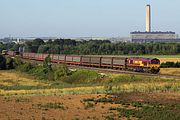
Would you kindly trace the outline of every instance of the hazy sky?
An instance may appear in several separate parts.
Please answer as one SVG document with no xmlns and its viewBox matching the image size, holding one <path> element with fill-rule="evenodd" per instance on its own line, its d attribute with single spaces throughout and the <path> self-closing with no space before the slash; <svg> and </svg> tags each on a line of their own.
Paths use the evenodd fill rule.
<svg viewBox="0 0 180 120">
<path fill-rule="evenodd" d="M 0 37 L 6 37 L 10 35 L 16 37 L 28 37 L 32 36 L 37 37 L 47 36 L 64 37 L 75 37 L 98 36 L 106 37 L 129 36 L 130 31 L 145 31 L 145 6 L 147 3 L 151 4 L 152 10 L 152 27 L 153 31 L 174 31 L 180 35 L 180 0 L 0 0 Z"/>
</svg>

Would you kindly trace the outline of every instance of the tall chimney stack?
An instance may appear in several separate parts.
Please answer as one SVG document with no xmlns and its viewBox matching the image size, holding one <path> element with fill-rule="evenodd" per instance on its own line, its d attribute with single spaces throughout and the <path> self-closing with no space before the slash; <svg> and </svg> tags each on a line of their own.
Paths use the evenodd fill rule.
<svg viewBox="0 0 180 120">
<path fill-rule="evenodd" d="M 146 5 L 146 32 L 151 32 L 151 9 L 150 5 Z"/>
</svg>

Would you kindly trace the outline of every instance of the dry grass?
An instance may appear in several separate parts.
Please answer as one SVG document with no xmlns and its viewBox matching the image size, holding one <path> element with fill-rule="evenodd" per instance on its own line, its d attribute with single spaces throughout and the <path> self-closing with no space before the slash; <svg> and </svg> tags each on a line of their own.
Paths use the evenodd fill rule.
<svg viewBox="0 0 180 120">
<path fill-rule="evenodd" d="M 49 85 L 44 82 L 36 80 L 33 80 L 33 78 L 29 78 L 26 76 L 24 76 L 24 74 L 17 73 L 13 71 L 0 71 L 0 85 L 9 86 L 14 86 L 18 85 L 27 86 L 47 86 Z"/>
<path fill-rule="evenodd" d="M 160 73 L 163 74 L 176 75 L 180 75 L 180 68 L 161 68 L 161 69 Z"/>
<path fill-rule="evenodd" d="M 55 95 L 70 94 L 84 94 L 97 93 L 97 91 L 102 91 L 103 87 L 102 86 L 98 86 L 96 87 L 84 87 L 72 88 L 56 89 L 45 89 L 29 90 L 8 90 L 10 91 L 4 90 L 0 90 L 0 95 L 2 96 L 6 96 L 21 95 L 44 95 L 46 96 L 51 95 Z"/>
<path fill-rule="evenodd" d="M 180 58 L 159 58 L 161 62 L 161 63 L 166 62 L 180 62 Z"/>
</svg>

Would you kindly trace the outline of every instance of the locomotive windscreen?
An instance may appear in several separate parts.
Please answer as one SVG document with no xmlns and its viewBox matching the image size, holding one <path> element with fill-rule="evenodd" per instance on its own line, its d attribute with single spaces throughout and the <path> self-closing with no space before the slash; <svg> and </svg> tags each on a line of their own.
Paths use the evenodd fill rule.
<svg viewBox="0 0 180 120">
<path fill-rule="evenodd" d="M 160 64 L 160 60 L 156 59 L 152 59 L 154 60 L 151 60 L 151 64 Z"/>
</svg>

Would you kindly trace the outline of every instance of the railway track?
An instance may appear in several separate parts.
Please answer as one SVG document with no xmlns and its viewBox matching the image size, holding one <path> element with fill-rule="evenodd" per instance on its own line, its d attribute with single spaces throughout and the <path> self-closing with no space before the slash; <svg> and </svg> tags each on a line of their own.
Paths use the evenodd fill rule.
<svg viewBox="0 0 180 120">
<path fill-rule="evenodd" d="M 72 68 L 76 69 L 74 68 L 81 69 L 85 69 L 98 71 L 100 73 L 108 73 L 121 74 L 134 75 L 138 75 L 150 77 L 156 77 L 167 78 L 180 79 L 180 76 L 179 75 L 175 75 L 163 74 L 155 74 L 145 73 L 135 72 L 129 71 L 117 70 L 113 69 L 101 68 L 88 67 L 80 66 L 76 66 L 68 65 L 68 67 L 74 69 Z"/>
<path fill-rule="evenodd" d="M 100 73 L 108 73 L 121 74 L 134 75 L 138 75 L 150 77 L 156 77 L 167 78 L 176 79 L 180 79 L 180 76 L 176 75 L 162 74 L 157 74 L 143 73 L 130 71 L 118 70 L 114 69 L 102 68 L 89 67 L 85 66 L 69 65 L 67 65 L 69 69 L 81 69 L 94 70 Z M 26 62 L 30 62 L 34 64 L 42 64 L 43 62 L 44 61 L 39 61 L 27 59 L 19 58 L 23 61 Z M 57 63 L 53 63 L 53 65 L 59 64 Z"/>
</svg>

